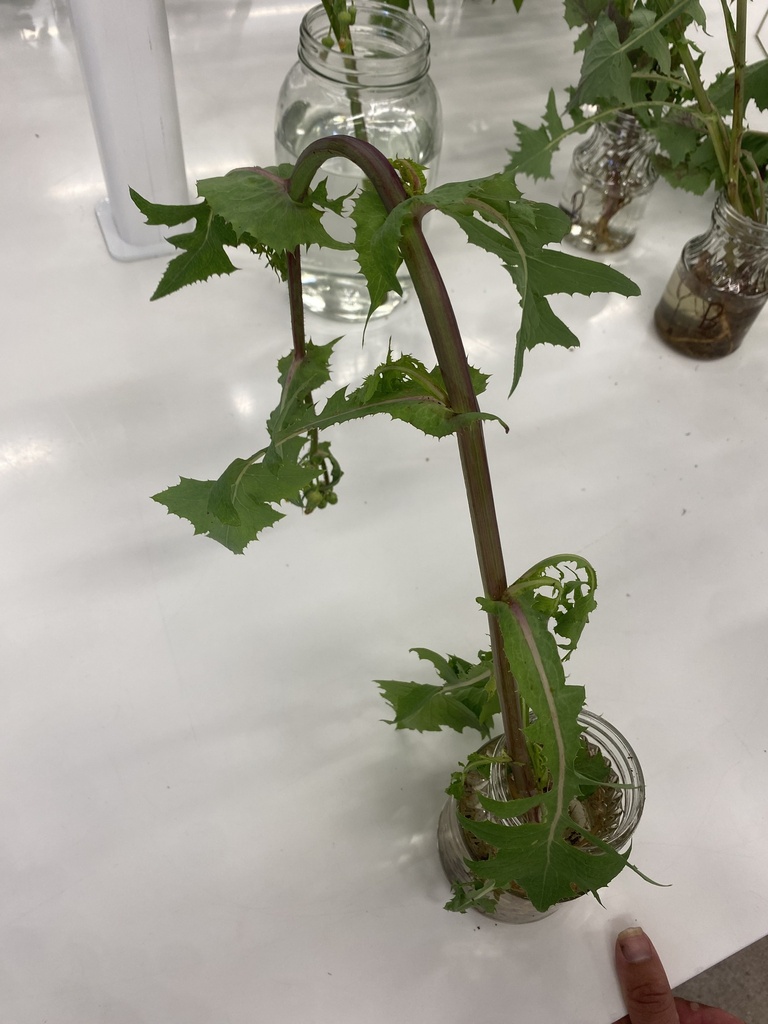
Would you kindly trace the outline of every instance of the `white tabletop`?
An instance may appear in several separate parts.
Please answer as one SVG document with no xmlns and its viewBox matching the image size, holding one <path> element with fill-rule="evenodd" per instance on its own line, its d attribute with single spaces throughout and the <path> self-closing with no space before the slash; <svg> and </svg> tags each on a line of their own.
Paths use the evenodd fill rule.
<svg viewBox="0 0 768 1024">
<path fill-rule="evenodd" d="M 3 341 L 0 418 L 0 520 L 2 534 L 0 1018 L 8 1024 L 381 1024 L 385 1022 L 607 1024 L 622 1011 L 610 954 L 616 929 L 639 921 L 654 937 L 676 984 L 768 932 L 768 691 L 765 662 L 768 534 L 768 391 L 764 316 L 736 355 L 708 365 L 664 349 L 649 326 L 652 309 L 684 241 L 707 224 L 711 201 L 657 186 L 636 244 L 613 260 L 643 287 L 639 300 L 602 296 L 558 302 L 583 339 L 580 351 L 541 348 L 530 355 L 519 391 L 507 402 L 518 303 L 504 271 L 442 226 L 432 233 L 473 361 L 495 375 L 485 404 L 512 427 L 487 431 L 510 574 L 551 553 L 575 549 L 593 560 L 600 576 L 599 607 L 571 664 L 571 679 L 588 685 L 588 705 L 625 731 L 643 763 L 649 788 L 632 859 L 667 888 L 655 888 L 626 871 L 604 893 L 604 907 L 585 897 L 535 925 L 515 927 L 441 909 L 449 891 L 435 852 L 435 828 L 449 772 L 476 743 L 472 736 L 394 732 L 372 679 L 429 678 L 408 648 L 419 645 L 470 656 L 486 643 L 479 585 L 454 442 L 433 442 L 401 423 L 365 421 L 337 429 L 333 443 L 346 472 L 336 508 L 308 517 L 291 515 L 239 558 L 201 537 L 148 498 L 183 475 L 206 479 L 262 445 L 264 416 L 276 402 L 275 360 L 290 348 L 285 295 L 272 273 L 243 259 L 244 272 L 149 304 L 163 261 L 118 264 L 107 255 L 92 211 L 104 188 L 70 28 L 61 3 L 0 4 Z M 187 162 L 192 179 L 271 159 L 276 89 L 294 57 L 301 3 L 168 2 Z M 494 5 L 467 3 L 457 24 L 435 28 L 433 73 L 446 111 L 442 179 L 476 177 L 502 167 L 515 119 L 535 119 L 549 84 L 566 85 L 577 65 L 558 5 L 526 4 L 520 16 L 500 0 Z M 340 348 L 336 379 L 344 383 L 381 360 L 389 337 L 427 359 L 426 333 L 413 301 L 371 328 L 363 350 L 356 330 L 313 319 L 314 341 L 349 334 Z M 529 184 L 529 194 L 557 201 L 558 183 Z"/>
</svg>

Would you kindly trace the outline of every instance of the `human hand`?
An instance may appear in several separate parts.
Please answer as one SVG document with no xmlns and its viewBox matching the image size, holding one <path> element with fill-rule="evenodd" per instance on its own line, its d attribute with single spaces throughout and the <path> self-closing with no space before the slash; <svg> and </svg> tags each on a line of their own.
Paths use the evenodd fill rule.
<svg viewBox="0 0 768 1024">
<path fill-rule="evenodd" d="M 616 968 L 628 1013 L 614 1024 L 743 1024 L 745 1023 L 726 1011 L 673 997 L 665 971 L 657 953 L 650 940 L 640 928 L 630 928 L 620 933 L 617 939 L 615 953 Z"/>
</svg>

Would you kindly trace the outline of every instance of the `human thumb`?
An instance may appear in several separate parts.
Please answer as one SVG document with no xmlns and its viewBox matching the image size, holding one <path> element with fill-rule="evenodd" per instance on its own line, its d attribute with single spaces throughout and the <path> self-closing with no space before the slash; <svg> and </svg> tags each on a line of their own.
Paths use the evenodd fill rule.
<svg viewBox="0 0 768 1024">
<path fill-rule="evenodd" d="M 681 1024 L 665 971 L 651 941 L 641 928 L 630 928 L 621 932 L 617 938 L 615 951 L 616 969 L 628 1012 L 628 1024 Z"/>
</svg>

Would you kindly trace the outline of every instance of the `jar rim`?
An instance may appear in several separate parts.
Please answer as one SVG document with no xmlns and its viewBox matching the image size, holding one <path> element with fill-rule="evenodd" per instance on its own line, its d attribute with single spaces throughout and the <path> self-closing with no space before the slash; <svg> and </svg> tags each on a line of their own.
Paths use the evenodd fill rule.
<svg viewBox="0 0 768 1024">
<path fill-rule="evenodd" d="M 621 816 L 608 842 L 619 850 L 627 844 L 639 821 L 644 808 L 646 788 L 644 774 L 638 757 L 628 740 L 611 722 L 585 707 L 578 713 L 578 721 L 587 739 L 591 740 L 609 760 L 620 779 L 622 771 L 630 787 L 623 790 L 624 797 Z M 503 733 L 496 741 L 494 752 L 506 750 L 506 739 Z M 491 765 L 491 779 L 501 770 L 501 765 Z M 512 825 L 522 824 L 520 819 L 510 819 L 504 823 Z"/>
<path fill-rule="evenodd" d="M 768 224 L 757 221 L 737 210 L 729 200 L 725 190 L 721 190 L 716 197 L 712 215 L 713 220 L 720 219 L 725 227 L 737 232 L 742 239 L 756 245 L 768 246 Z"/>
<path fill-rule="evenodd" d="M 358 52 L 346 54 L 338 49 L 325 46 L 322 40 L 330 34 L 330 24 L 324 7 L 321 3 L 305 13 L 300 26 L 298 54 L 300 61 L 314 73 L 353 88 L 357 86 L 372 88 L 380 86 L 406 85 L 423 77 L 429 69 L 430 33 L 424 22 L 409 11 L 378 0 L 358 0 L 355 23 L 351 29 L 353 43 L 357 43 Z M 375 53 L 366 52 L 367 46 L 374 40 L 378 43 Z"/>
</svg>

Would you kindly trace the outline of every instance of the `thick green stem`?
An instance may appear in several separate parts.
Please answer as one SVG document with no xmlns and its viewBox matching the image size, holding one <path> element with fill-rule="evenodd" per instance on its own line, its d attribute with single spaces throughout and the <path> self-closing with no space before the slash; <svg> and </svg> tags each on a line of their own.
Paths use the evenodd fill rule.
<svg viewBox="0 0 768 1024">
<path fill-rule="evenodd" d="M 744 126 L 746 47 L 747 0 L 737 0 L 736 6 L 735 37 L 731 43 L 734 77 L 733 107 L 729 147 L 729 163 L 726 190 L 728 200 L 735 209 L 741 209 L 741 204 L 739 199 L 740 183 L 741 154 Z"/>
<path fill-rule="evenodd" d="M 710 100 L 700 75 L 683 27 L 674 19 L 669 26 L 673 32 L 674 45 L 703 118 L 706 129 L 711 141 L 724 180 L 728 181 L 729 157 L 729 137 L 728 130 L 719 112 Z"/>
<path fill-rule="evenodd" d="M 300 248 L 298 248 L 291 252 L 287 253 L 287 281 L 289 297 L 289 304 L 294 353 L 294 360 L 300 360 L 304 358 L 306 346 L 304 312 L 302 296 Z"/>
<path fill-rule="evenodd" d="M 479 411 L 461 335 L 445 285 L 423 234 L 418 216 L 402 227 L 401 251 L 422 309 L 451 407 L 458 414 Z M 457 439 L 484 595 L 493 600 L 502 600 L 507 583 L 482 422 L 475 420 L 456 431 Z M 299 201 L 305 196 L 315 174 L 324 161 L 332 157 L 343 157 L 355 163 L 372 182 L 388 213 L 408 198 L 399 176 L 386 158 L 370 145 L 357 139 L 340 136 L 311 144 L 298 158 L 289 186 L 291 196 Z M 524 734 L 522 711 L 518 688 L 508 663 L 497 618 L 489 615 L 489 622 L 494 672 L 515 786 L 518 796 L 532 795 L 537 791 Z"/>
<path fill-rule="evenodd" d="M 350 22 L 346 22 L 342 25 L 330 0 L 322 0 L 322 4 L 328 18 L 331 29 L 341 52 L 345 54 L 344 65 L 351 73 L 347 76 L 351 87 L 345 89 L 350 106 L 350 110 L 353 129 L 357 138 L 367 141 L 367 129 L 357 86 L 357 76 L 352 72 L 356 71 L 356 63 L 350 29 Z"/>
</svg>

